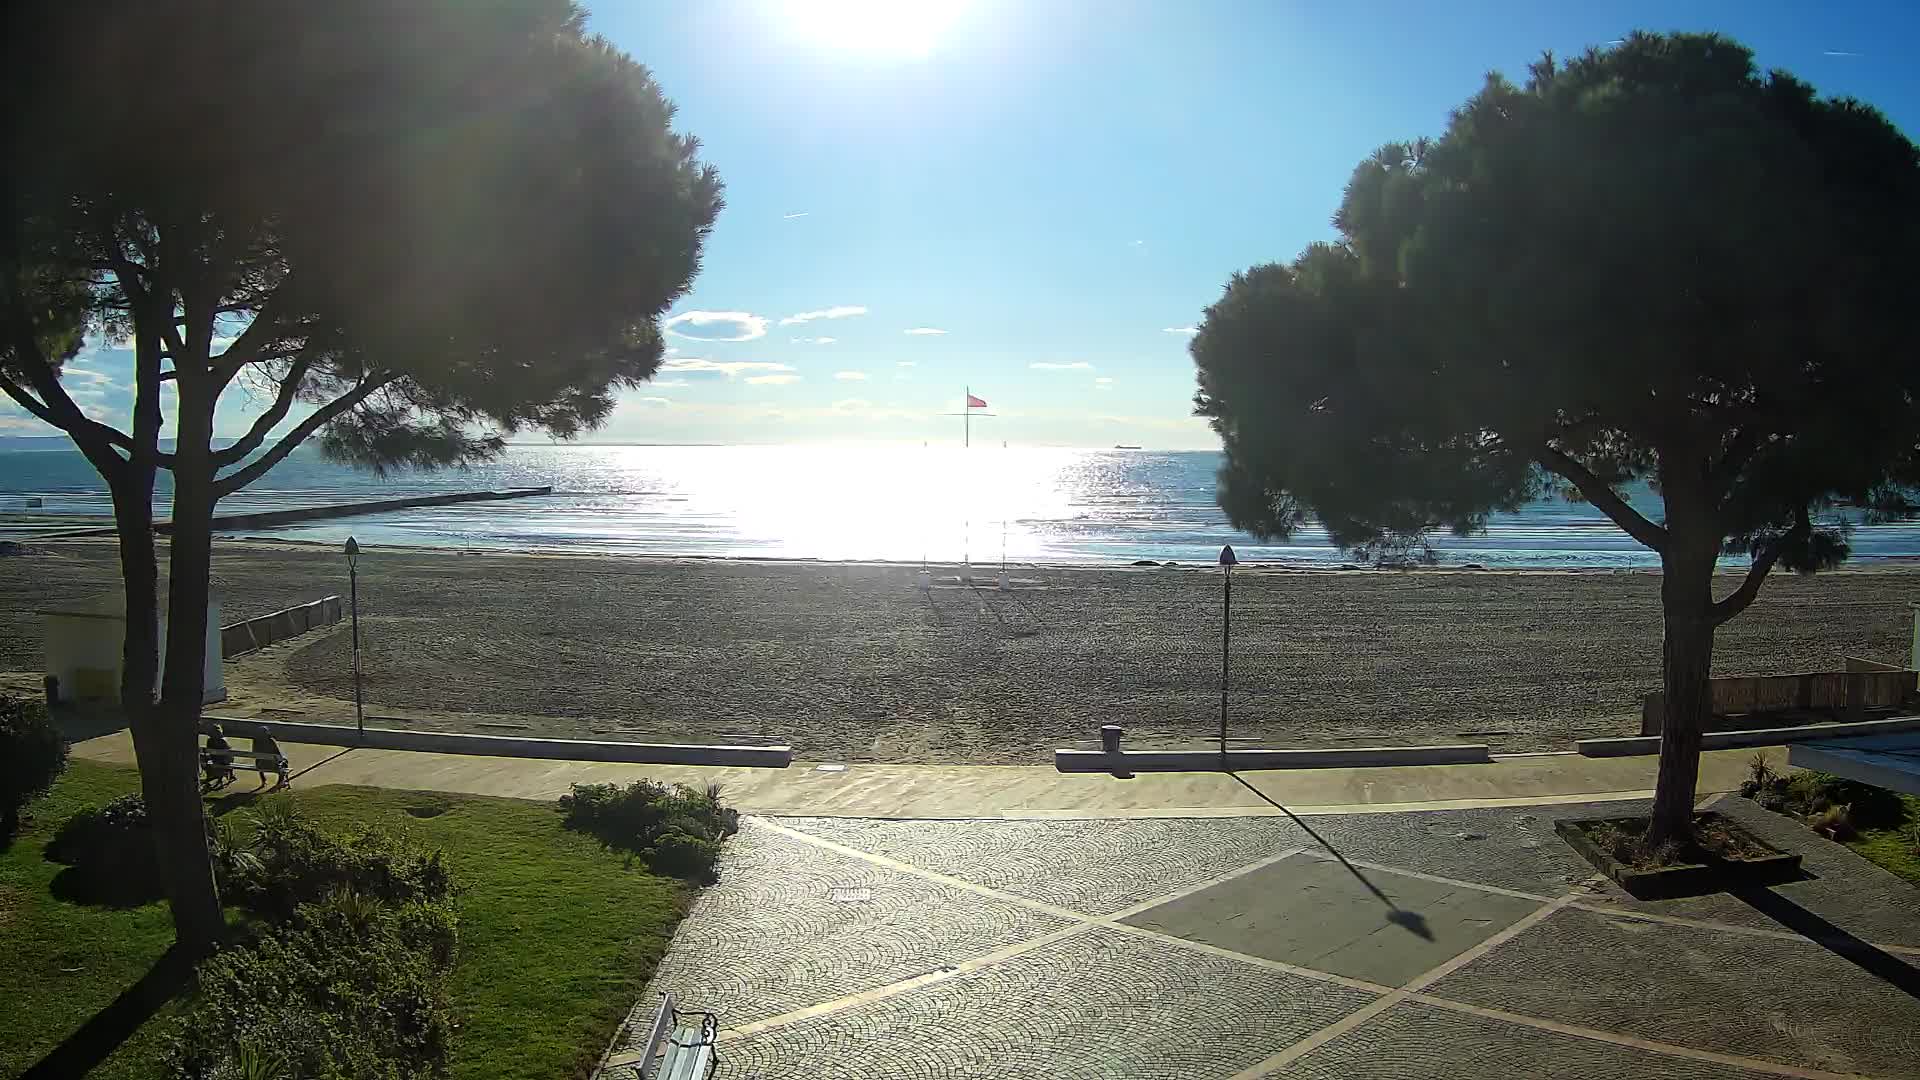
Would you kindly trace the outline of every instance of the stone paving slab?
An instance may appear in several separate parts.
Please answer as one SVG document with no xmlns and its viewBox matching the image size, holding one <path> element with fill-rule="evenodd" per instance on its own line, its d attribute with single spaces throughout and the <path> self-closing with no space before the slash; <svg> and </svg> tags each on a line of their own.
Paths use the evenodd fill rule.
<svg viewBox="0 0 1920 1080">
<path fill-rule="evenodd" d="M 921 1080 L 992 1077 L 996 1080 L 1179 1080 L 1230 1076 L 1375 999 L 1370 994 L 1142 939 L 1108 928 L 1091 928 L 1027 954 L 890 998 L 723 1044 L 719 1077 L 725 1080 Z"/>
<path fill-rule="evenodd" d="M 1545 1077 L 1590 1080 L 1760 1080 L 1774 1076 L 1711 1062 L 1702 1062 L 1464 1014 L 1409 1001 L 1393 1007 L 1371 1023 L 1327 1043 L 1268 1076 L 1272 1080 L 1485 1080 L 1489 1077 Z"/>
<path fill-rule="evenodd" d="M 1554 896 L 1594 877 L 1597 871 L 1553 831 L 1554 820 L 1571 817 L 1616 816 L 1648 812 L 1649 800 L 1589 804 L 1478 809 L 1361 816 L 1319 816 L 1306 818 L 1306 823 L 1349 859 L 1362 859 L 1503 888 Z"/>
<path fill-rule="evenodd" d="M 1128 924 L 1272 960 L 1390 986 L 1402 986 L 1538 909 L 1538 902 L 1379 871 L 1361 871 L 1403 911 L 1417 915 L 1428 937 L 1387 919 L 1388 908 L 1340 863 L 1297 855 L 1123 920 Z"/>
<path fill-rule="evenodd" d="M 1307 834 L 1285 818 L 1264 818 L 1055 821 L 895 821 L 830 818 L 781 819 L 790 828 L 1012 894 L 1100 916 L 1215 878 L 1250 863 L 1311 842 Z"/>
<path fill-rule="evenodd" d="M 728 844 L 718 883 L 704 891 L 678 930 L 639 1008 L 650 1013 L 661 992 L 671 991 L 687 1008 L 717 1013 L 723 1025 L 734 1027 L 923 974 L 1065 926 L 1068 922 L 1025 907 L 957 889 L 792 839 L 750 821 Z"/>
<path fill-rule="evenodd" d="M 1884 1076 L 1920 1077 L 1920 1001 L 1817 944 L 1752 937 L 1565 909 L 1437 983 L 1430 993 L 1457 1001 L 1689 1047 L 1824 1070 Z"/>
</svg>

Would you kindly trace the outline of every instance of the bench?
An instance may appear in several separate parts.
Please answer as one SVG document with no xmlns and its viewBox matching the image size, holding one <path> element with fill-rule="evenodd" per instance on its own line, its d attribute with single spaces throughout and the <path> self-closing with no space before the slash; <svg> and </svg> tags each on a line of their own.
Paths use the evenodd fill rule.
<svg viewBox="0 0 1920 1080">
<path fill-rule="evenodd" d="M 265 731 L 250 740 L 251 746 L 247 749 L 235 749 L 227 743 L 220 729 L 215 725 L 204 732 L 205 741 L 198 751 L 204 787 L 208 789 L 223 787 L 235 780 L 236 769 L 258 773 L 263 787 L 269 774 L 275 777 L 274 789 L 287 786 L 290 767 L 287 757 L 269 733 Z"/>
<path fill-rule="evenodd" d="M 663 994 L 645 1039 L 631 1050 L 608 1062 L 609 1066 L 637 1067 L 639 1080 L 707 1080 L 717 1067 L 717 1019 L 712 1013 L 683 1011 L 677 1008 L 671 994 Z"/>
</svg>

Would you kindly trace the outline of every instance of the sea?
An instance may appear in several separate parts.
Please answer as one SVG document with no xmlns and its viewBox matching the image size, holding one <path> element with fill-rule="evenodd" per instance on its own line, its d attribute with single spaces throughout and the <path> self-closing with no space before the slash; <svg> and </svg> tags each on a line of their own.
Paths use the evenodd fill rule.
<svg viewBox="0 0 1920 1080">
<path fill-rule="evenodd" d="M 221 502 L 225 514 L 469 490 L 552 487 L 541 497 L 402 510 L 227 533 L 336 545 L 352 535 L 362 544 L 621 555 L 957 563 L 1212 564 L 1229 543 L 1241 562 L 1334 568 L 1352 561 L 1312 525 L 1285 540 L 1261 541 L 1232 528 L 1214 501 L 1219 453 L 1140 450 L 882 445 L 699 445 L 514 445 L 492 462 L 461 470 L 372 474 L 327 461 L 312 447 L 298 451 L 251 487 Z M 1589 505 L 1554 497 L 1494 517 L 1482 535 L 1432 537 L 1435 559 L 1444 566 L 1626 569 L 1657 566 L 1658 560 Z M 68 533 L 83 519 L 111 514 L 103 483 L 73 450 L 0 451 L 0 538 L 28 541 Z M 1851 539 L 1857 561 L 1920 557 L 1920 521 L 1855 527 Z M 1659 496 L 1641 485 L 1626 491 L 1631 503 L 1658 521 Z M 163 471 L 155 509 L 164 518 L 169 495 Z"/>
</svg>

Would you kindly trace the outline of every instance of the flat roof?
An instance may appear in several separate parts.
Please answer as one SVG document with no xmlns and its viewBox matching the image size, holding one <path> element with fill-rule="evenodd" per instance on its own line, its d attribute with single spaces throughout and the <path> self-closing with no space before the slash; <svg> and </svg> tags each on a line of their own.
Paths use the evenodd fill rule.
<svg viewBox="0 0 1920 1080">
<path fill-rule="evenodd" d="M 1920 732 L 1889 735 L 1793 743 L 1789 748 L 1789 763 L 1795 766 L 1828 772 L 1865 783 L 1909 794 L 1920 795 Z"/>
</svg>

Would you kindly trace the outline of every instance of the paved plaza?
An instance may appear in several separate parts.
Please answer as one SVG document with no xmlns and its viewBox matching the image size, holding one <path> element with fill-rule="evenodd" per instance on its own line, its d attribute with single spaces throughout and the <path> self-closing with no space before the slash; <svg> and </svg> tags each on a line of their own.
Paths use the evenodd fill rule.
<svg viewBox="0 0 1920 1080">
<path fill-rule="evenodd" d="M 720 1017 L 720 1077 L 730 1080 L 970 1078 L 1325 1078 L 1550 1076 L 1591 1078 L 1920 1077 L 1920 891 L 1788 820 L 1729 797 L 1717 805 L 1776 843 L 1805 853 L 1806 879 L 1757 891 L 1645 903 L 1607 884 L 1552 832 L 1555 818 L 1646 812 L 1635 802 L 1347 815 L 1025 821 L 751 817 L 731 843 L 718 882 L 699 898 L 636 1012 L 650 1015 L 658 992 Z M 601 1075 L 626 1080 L 635 1075 L 626 1033 Z"/>
</svg>

